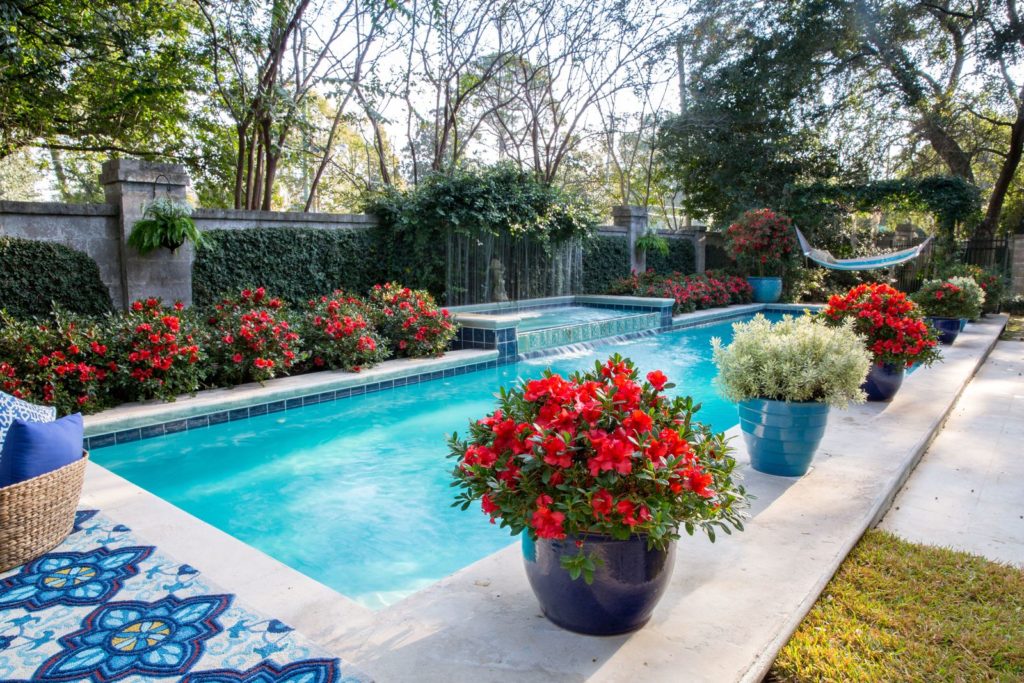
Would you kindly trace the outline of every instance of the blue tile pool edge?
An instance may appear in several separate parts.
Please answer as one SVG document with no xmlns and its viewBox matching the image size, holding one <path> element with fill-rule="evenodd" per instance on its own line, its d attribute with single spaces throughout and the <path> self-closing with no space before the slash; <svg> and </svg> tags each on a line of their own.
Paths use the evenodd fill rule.
<svg viewBox="0 0 1024 683">
<path fill-rule="evenodd" d="M 86 436 L 84 444 L 86 451 L 185 431 L 205 428 L 221 423 L 257 417 L 270 413 L 292 410 L 305 406 L 338 400 L 426 381 L 430 381 L 497 367 L 504 364 L 556 355 L 566 347 L 562 346 L 474 362 L 377 381 L 285 399 L 278 399 L 245 407 L 228 408 L 203 414 L 160 421 L 147 425 L 103 432 Z M 672 326 L 640 331 L 582 342 L 588 349 L 661 333 L 697 327 L 745 317 L 760 312 L 783 312 L 796 313 L 822 307 L 814 304 L 750 304 L 698 311 L 673 317 Z"/>
</svg>

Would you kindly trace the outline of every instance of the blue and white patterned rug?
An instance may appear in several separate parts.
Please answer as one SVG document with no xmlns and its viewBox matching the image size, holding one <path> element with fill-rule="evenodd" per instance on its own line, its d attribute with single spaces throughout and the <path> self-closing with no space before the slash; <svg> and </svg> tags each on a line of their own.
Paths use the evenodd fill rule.
<svg viewBox="0 0 1024 683">
<path fill-rule="evenodd" d="M 53 551 L 21 567 L 0 575 L 0 681 L 91 681 L 98 683 L 126 680 L 173 680 L 182 683 L 362 683 L 370 679 L 348 664 L 326 653 L 282 622 L 259 615 L 239 604 L 235 597 L 205 582 L 196 568 L 177 562 L 136 538 L 128 527 L 110 521 L 95 511 L 78 511 L 75 527 L 68 539 Z"/>
</svg>

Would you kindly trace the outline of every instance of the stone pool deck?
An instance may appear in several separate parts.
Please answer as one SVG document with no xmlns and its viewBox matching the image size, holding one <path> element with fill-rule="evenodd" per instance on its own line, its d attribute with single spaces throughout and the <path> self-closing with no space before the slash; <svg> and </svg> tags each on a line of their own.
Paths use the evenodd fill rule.
<svg viewBox="0 0 1024 683">
<path fill-rule="evenodd" d="M 1021 486 L 1024 467 L 1024 342 L 1002 340 L 993 350 L 985 364 L 964 392 L 946 424 L 900 493 L 879 527 L 913 542 L 948 547 L 1024 568 L 1024 491 Z"/>
<path fill-rule="evenodd" d="M 758 681 L 864 530 L 877 523 L 935 435 L 958 397 L 994 345 L 1006 318 L 990 317 L 968 327 L 952 347 L 944 347 L 945 363 L 911 374 L 893 403 L 860 405 L 834 414 L 811 473 L 799 480 L 772 477 L 751 471 L 738 429 L 731 430 L 747 488 L 756 496 L 747 530 L 712 544 L 700 536 L 682 540 L 670 588 L 647 628 L 627 636 L 600 638 L 578 636 L 554 627 L 541 616 L 523 572 L 518 545 L 512 545 L 387 608 L 372 612 L 101 468 L 91 464 L 83 503 L 127 524 L 177 558 L 203 566 L 207 578 L 232 591 L 255 609 L 278 617 L 321 646 L 380 681 L 623 681 Z"/>
</svg>

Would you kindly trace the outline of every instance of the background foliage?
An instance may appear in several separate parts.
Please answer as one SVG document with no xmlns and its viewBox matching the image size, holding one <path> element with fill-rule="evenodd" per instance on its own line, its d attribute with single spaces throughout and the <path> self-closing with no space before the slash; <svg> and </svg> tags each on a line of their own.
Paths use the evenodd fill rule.
<svg viewBox="0 0 1024 683">
<path fill-rule="evenodd" d="M 111 301 L 108 289 L 101 279 L 99 269 L 95 261 L 86 254 L 59 244 L 7 237 L 0 238 L 0 307 L 15 316 L 44 316 L 50 313 L 53 303 L 71 313 L 100 314 L 111 310 Z"/>
<path fill-rule="evenodd" d="M 196 306 L 212 304 L 226 292 L 258 284 L 264 286 L 291 303 L 304 305 L 310 297 L 338 289 L 361 293 L 380 280 L 381 274 L 372 232 L 368 230 L 340 230 L 273 228 L 257 228 L 245 230 L 213 230 L 204 232 L 208 245 L 198 252 L 193 267 L 193 299 Z"/>
<path fill-rule="evenodd" d="M 583 248 L 583 270 L 582 293 L 607 293 L 612 282 L 630 275 L 630 261 L 627 238 L 623 236 L 607 235 L 594 235 L 584 241 Z M 665 276 L 674 273 L 689 274 L 695 272 L 695 256 L 693 244 L 687 239 L 668 238 L 669 254 L 666 256 L 648 251 L 647 258 L 647 268 Z"/>
</svg>

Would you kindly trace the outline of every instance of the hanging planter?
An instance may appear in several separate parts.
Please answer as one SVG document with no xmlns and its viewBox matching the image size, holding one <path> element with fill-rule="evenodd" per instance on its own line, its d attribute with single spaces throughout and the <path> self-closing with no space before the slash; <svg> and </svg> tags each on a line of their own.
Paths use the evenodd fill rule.
<svg viewBox="0 0 1024 683">
<path fill-rule="evenodd" d="M 149 254 L 159 248 L 166 248 L 173 253 L 187 242 L 191 242 L 197 247 L 202 247 L 205 243 L 202 233 L 198 229 L 191 217 L 192 208 L 186 203 L 163 198 L 155 200 L 147 205 L 141 219 L 134 224 L 127 241 L 128 245 L 134 248 L 142 255 Z"/>
</svg>

